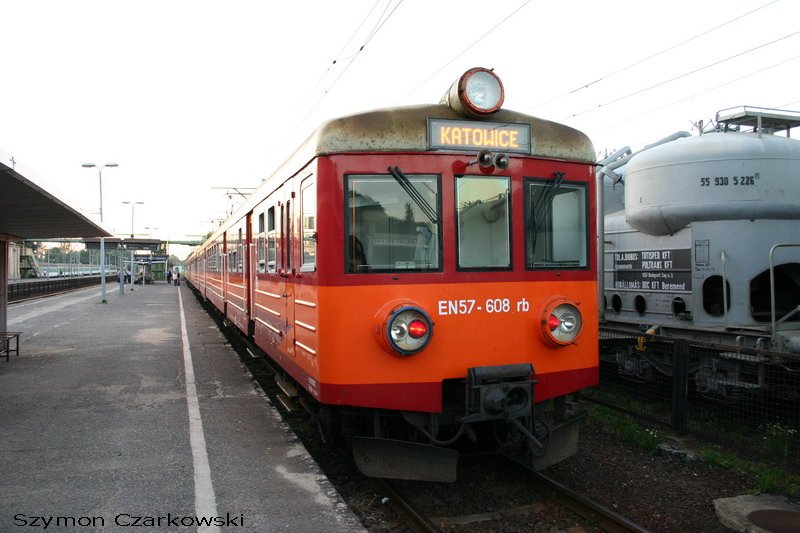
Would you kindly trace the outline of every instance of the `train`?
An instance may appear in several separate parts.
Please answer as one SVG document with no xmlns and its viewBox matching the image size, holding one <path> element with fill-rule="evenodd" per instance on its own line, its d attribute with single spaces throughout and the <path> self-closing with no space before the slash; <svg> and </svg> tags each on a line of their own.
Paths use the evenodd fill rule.
<svg viewBox="0 0 800 533">
<path fill-rule="evenodd" d="M 596 175 L 594 146 L 585 134 L 567 126 L 502 108 L 506 88 L 491 69 L 472 68 L 459 77 L 438 104 L 383 108 L 325 121 L 186 261 L 185 277 L 190 286 L 277 365 L 283 398 L 306 406 L 326 438 L 348 443 L 358 468 L 368 476 L 453 482 L 459 456 L 472 447 L 519 455 L 533 468 L 542 469 L 576 453 L 581 416 L 572 410 L 574 393 L 597 384 L 599 378 Z"/>
<path fill-rule="evenodd" d="M 608 328 L 690 341 L 707 347 L 691 358 L 690 364 L 696 390 L 718 399 L 739 399 L 751 392 L 780 391 L 783 372 L 800 372 L 800 235 L 797 230 L 800 217 L 800 140 L 791 139 L 790 131 L 800 125 L 800 112 L 744 106 L 718 111 L 713 130 L 696 136 L 681 131 L 633 154 L 627 146 L 601 161 L 597 171 L 604 184 L 602 325 Z M 629 344 L 607 354 L 621 376 L 640 381 L 653 381 L 659 374 L 671 374 L 670 354 L 647 349 L 645 337 L 636 335 Z M 783 395 L 798 399 L 798 391 L 786 390 Z"/>
</svg>

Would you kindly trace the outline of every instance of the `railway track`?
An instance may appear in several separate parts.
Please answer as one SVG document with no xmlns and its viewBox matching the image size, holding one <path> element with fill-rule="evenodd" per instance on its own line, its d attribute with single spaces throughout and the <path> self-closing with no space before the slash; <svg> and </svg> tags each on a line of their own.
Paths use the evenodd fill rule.
<svg viewBox="0 0 800 533">
<path fill-rule="evenodd" d="M 565 506 L 581 517 L 591 521 L 608 533 L 647 533 L 648 530 L 635 523 L 609 508 L 539 472 L 531 471 L 532 481 L 544 494 L 552 494 L 559 503 Z"/>
<path fill-rule="evenodd" d="M 393 486 L 390 481 L 380 478 L 372 478 L 370 481 L 375 491 L 389 500 L 387 502 L 397 514 L 403 518 L 408 528 L 415 533 L 437 533 L 442 531 L 427 516 L 423 514 L 411 500 Z"/>
<path fill-rule="evenodd" d="M 501 521 L 507 516 L 541 511 L 547 507 L 532 501 L 531 504 L 511 509 L 442 518 L 429 518 L 412 499 L 399 489 L 389 480 L 374 478 L 370 480 L 375 491 L 386 498 L 386 502 L 403 520 L 407 528 L 415 533 L 429 533 L 445 531 L 450 526 L 462 527 L 493 520 L 493 529 L 498 527 L 497 521 Z M 645 533 L 649 531 L 609 508 L 540 473 L 531 471 L 531 482 L 541 494 L 573 512 L 591 527 L 611 533 Z"/>
</svg>

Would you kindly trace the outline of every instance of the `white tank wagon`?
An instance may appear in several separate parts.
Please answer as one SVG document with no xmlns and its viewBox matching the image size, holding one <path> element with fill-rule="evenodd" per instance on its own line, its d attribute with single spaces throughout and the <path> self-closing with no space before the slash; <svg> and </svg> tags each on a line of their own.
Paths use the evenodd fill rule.
<svg viewBox="0 0 800 533">
<path fill-rule="evenodd" d="M 682 133 L 667 142 L 621 158 L 599 170 L 606 180 L 605 192 L 612 195 L 605 204 L 603 310 L 606 325 L 731 346 L 800 354 L 800 158 L 800 141 L 789 137 L 790 130 L 800 125 L 800 113 L 749 108 L 718 112 L 716 131 L 695 137 Z M 619 360 L 620 370 L 644 379 L 654 368 L 640 360 L 640 353 Z M 727 376 L 725 389 L 757 386 L 740 382 L 740 364 L 729 361 L 713 365 Z M 624 193 L 623 208 L 619 207 L 622 186 Z"/>
</svg>

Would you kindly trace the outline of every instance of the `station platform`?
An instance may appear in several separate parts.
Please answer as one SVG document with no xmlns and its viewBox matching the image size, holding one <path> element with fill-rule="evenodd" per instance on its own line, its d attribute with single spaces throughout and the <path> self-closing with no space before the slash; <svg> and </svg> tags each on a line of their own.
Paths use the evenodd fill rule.
<svg viewBox="0 0 800 533">
<path fill-rule="evenodd" d="M 8 306 L 8 330 L 21 331 L 20 355 L 0 364 L 0 531 L 246 531 L 361 531 L 362 525 L 277 413 L 187 286 L 175 287 L 162 282 L 119 293 L 117 284 L 107 286 L 107 305 L 100 302 L 100 286 Z"/>
</svg>

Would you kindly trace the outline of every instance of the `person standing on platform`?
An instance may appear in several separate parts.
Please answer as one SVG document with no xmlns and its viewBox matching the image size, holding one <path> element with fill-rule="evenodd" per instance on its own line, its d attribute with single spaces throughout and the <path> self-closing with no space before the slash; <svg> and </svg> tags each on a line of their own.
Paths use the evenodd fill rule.
<svg viewBox="0 0 800 533">
<path fill-rule="evenodd" d="M 166 282 L 169 284 L 171 284 L 172 278 L 172 272 L 171 270 L 167 270 L 166 275 Z"/>
<path fill-rule="evenodd" d="M 178 270 L 176 270 L 174 276 L 174 280 L 175 286 L 180 286 L 180 274 Z"/>
</svg>

